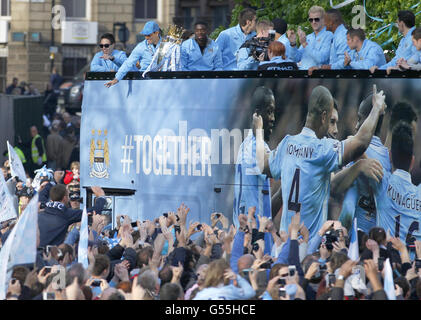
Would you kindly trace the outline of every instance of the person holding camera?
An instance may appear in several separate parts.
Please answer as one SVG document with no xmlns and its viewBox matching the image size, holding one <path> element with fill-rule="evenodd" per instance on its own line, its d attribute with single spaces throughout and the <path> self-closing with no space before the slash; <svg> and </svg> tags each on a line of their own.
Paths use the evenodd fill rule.
<svg viewBox="0 0 421 320">
<path fill-rule="evenodd" d="M 272 22 L 265 20 L 257 22 L 256 26 L 257 36 L 245 42 L 240 48 L 237 53 L 237 70 L 257 70 L 260 62 L 268 59 L 267 54 L 267 50 L 270 42 L 274 41 L 275 33 L 269 31 L 274 31 Z"/>
<path fill-rule="evenodd" d="M 285 71 L 289 71 L 298 70 L 298 66 L 295 62 L 291 60 L 286 58 L 286 48 L 284 44 L 278 41 L 274 41 L 269 44 L 268 51 L 268 55 L 269 61 L 261 61 L 258 67 L 258 70 L 268 70 Z"/>
<path fill-rule="evenodd" d="M 44 247 L 48 245 L 59 245 L 64 242 L 67 232 L 68 227 L 74 223 L 82 221 L 82 210 L 76 210 L 68 208 L 69 198 L 69 193 L 65 186 L 66 185 L 59 184 L 53 186 L 50 191 L 50 197 L 51 201 L 47 202 L 45 210 L 38 215 L 38 222 L 40 233 L 40 246 Z M 102 188 L 98 187 L 92 187 L 92 191 L 98 199 L 97 199 L 94 207 L 87 210 L 90 211 L 101 212 L 106 202 L 105 197 L 104 199 L 105 194 Z"/>
</svg>

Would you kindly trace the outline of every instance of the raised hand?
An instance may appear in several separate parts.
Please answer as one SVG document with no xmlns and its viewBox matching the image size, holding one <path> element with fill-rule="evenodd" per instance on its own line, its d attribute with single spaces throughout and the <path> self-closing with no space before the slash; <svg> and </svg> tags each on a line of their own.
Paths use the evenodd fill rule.
<svg viewBox="0 0 421 320">
<path fill-rule="evenodd" d="M 362 159 L 358 161 L 361 163 L 361 170 L 362 172 L 367 178 L 372 179 L 378 183 L 382 180 L 383 176 L 383 168 L 381 164 L 378 160 L 374 159 Z"/>
<path fill-rule="evenodd" d="M 377 87 L 375 83 L 373 86 L 373 100 L 372 98 L 373 107 L 379 108 L 382 115 L 384 112 L 386 107 L 385 100 L 385 96 L 383 90 L 382 90 L 379 92 L 377 92 Z"/>
</svg>

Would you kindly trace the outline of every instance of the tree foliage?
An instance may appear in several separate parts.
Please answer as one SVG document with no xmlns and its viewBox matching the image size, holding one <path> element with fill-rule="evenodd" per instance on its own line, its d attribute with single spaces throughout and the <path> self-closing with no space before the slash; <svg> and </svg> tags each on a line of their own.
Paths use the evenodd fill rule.
<svg viewBox="0 0 421 320">
<path fill-rule="evenodd" d="M 401 36 L 398 32 L 397 27 L 393 24 L 396 22 L 398 11 L 403 10 L 412 10 L 415 14 L 421 11 L 421 0 L 354 0 L 356 1 L 339 9 L 344 17 L 345 22 L 348 26 L 352 25 L 353 19 L 357 20 L 359 11 L 355 13 L 352 12 L 354 6 L 363 6 L 365 2 L 367 13 L 372 17 L 381 19 L 384 21 L 377 21 L 372 19 L 362 11 L 362 14 L 366 17 L 365 28 L 367 37 L 382 45 L 384 49 L 393 50 L 398 46 Z M 296 29 L 299 26 L 308 33 L 312 32 L 310 24 L 308 21 L 308 11 L 312 5 L 317 5 L 322 6 L 326 10 L 331 9 L 330 0 L 320 0 L 316 1 L 312 0 L 250 0 L 248 1 L 236 0 L 236 5 L 232 12 L 231 23 L 230 27 L 238 24 L 238 17 L 241 10 L 246 7 L 250 6 L 256 9 L 258 19 L 266 19 L 271 20 L 278 17 L 283 18 L 288 24 L 288 28 Z M 212 33 L 211 37 L 215 39 L 224 28 L 220 27 Z M 384 32 L 379 35 L 381 28 L 389 25 L 392 24 L 392 28 L 386 28 Z M 419 26 L 421 21 L 421 13 L 417 15 L 417 26 Z M 333 0 L 333 5 L 341 4 L 344 0 Z"/>
</svg>

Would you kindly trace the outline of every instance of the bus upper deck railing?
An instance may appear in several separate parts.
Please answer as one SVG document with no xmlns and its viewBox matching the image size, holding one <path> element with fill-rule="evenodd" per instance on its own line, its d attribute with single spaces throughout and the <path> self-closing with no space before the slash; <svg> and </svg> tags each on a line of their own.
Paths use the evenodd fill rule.
<svg viewBox="0 0 421 320">
<path fill-rule="evenodd" d="M 332 79 L 336 78 L 353 79 L 351 78 L 359 79 L 382 78 L 382 79 L 393 78 L 421 78 L 421 71 L 407 71 L 403 72 L 397 71 L 392 71 L 389 75 L 383 70 L 378 70 L 373 74 L 368 70 L 315 70 L 310 76 L 306 70 L 298 71 L 198 71 L 150 72 L 143 77 L 141 72 L 130 72 L 125 76 L 124 80 L 137 80 L 160 79 L 216 79 L 220 78 L 224 79 L 237 78 L 325 78 Z M 87 72 L 85 80 L 114 80 L 115 72 Z"/>
</svg>

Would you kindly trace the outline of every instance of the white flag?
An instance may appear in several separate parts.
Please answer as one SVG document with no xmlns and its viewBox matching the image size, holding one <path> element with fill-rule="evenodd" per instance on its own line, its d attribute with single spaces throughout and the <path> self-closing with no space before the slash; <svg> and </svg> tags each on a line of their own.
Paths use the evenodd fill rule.
<svg viewBox="0 0 421 320">
<path fill-rule="evenodd" d="M 13 199 L 11 195 L 10 194 L 3 176 L 3 174 L 0 174 L 0 222 L 6 221 L 17 217 L 16 209 L 15 208 L 13 204 Z"/>
<path fill-rule="evenodd" d="M 23 212 L 20 218 L 8 237 L 0 252 L 0 300 L 5 299 L 9 280 L 14 266 L 18 264 L 26 264 L 35 263 L 36 259 L 36 246 L 38 223 L 38 193 L 31 200 Z"/>
<path fill-rule="evenodd" d="M 88 261 L 88 239 L 89 235 L 88 228 L 88 218 L 86 208 L 86 206 L 83 211 L 82 216 L 80 231 L 79 239 L 78 252 L 78 262 L 82 264 L 85 269 L 87 269 L 89 264 Z"/>
<path fill-rule="evenodd" d="M 19 157 L 16 152 L 7 140 L 8 151 L 9 157 L 9 164 L 11 169 L 11 173 L 12 177 L 16 176 L 24 183 L 26 183 L 26 176 L 24 168 L 20 158 Z"/>
<path fill-rule="evenodd" d="M 351 260 L 356 261 L 360 260 L 359 259 L 359 250 L 358 239 L 357 224 L 357 220 L 355 217 L 354 219 L 351 234 L 351 238 L 348 252 L 348 256 Z"/>
<path fill-rule="evenodd" d="M 388 298 L 388 300 L 396 300 L 395 289 L 393 277 L 393 273 L 389 258 L 385 260 L 384 267 L 384 276 L 385 274 L 384 283 L 384 290 Z"/>
</svg>

